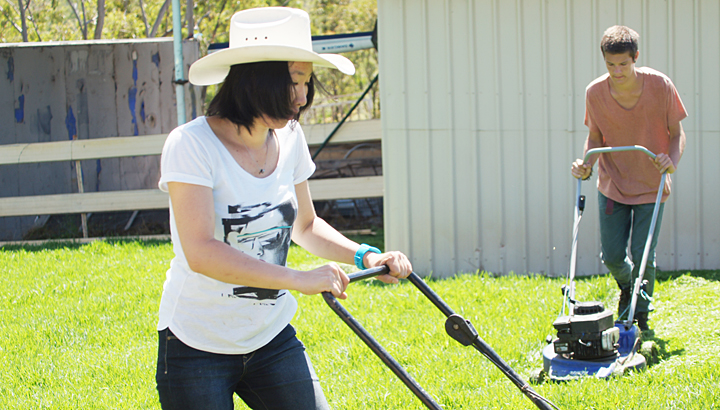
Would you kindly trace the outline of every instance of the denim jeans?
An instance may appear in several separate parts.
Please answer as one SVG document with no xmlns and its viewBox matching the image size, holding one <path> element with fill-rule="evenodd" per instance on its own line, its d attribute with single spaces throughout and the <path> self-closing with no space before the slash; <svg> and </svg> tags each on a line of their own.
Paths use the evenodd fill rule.
<svg viewBox="0 0 720 410">
<path fill-rule="evenodd" d="M 635 280 L 638 276 L 643 254 L 651 223 L 654 204 L 627 205 L 616 202 L 612 203 L 612 211 L 609 215 L 606 211 L 609 199 L 598 191 L 598 203 L 599 207 L 602 256 L 603 262 L 615 279 L 620 287 L 634 286 Z M 661 202 L 659 209 L 655 228 L 643 277 L 648 283 L 645 291 L 652 298 L 656 272 L 655 257 L 655 250 L 660 230 L 664 204 Z M 648 312 L 653 310 L 649 300 L 639 296 L 637 301 L 636 312 Z M 630 241 L 630 255 L 626 252 Z"/>
<path fill-rule="evenodd" d="M 168 328 L 159 332 L 158 357 L 156 379 L 162 410 L 177 409 L 230 410 L 234 409 L 233 394 L 237 394 L 251 409 L 297 409 L 308 410 L 329 409 L 328 405 L 303 345 L 296 337 L 295 329 L 289 325 L 267 345 L 251 353 L 238 355 L 228 355 L 205 352 L 190 347 L 181 342 Z"/>
</svg>

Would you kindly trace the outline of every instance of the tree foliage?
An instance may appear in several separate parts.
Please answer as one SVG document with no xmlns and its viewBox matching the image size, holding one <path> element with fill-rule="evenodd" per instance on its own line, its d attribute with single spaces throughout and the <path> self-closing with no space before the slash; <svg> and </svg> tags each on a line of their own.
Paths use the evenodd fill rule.
<svg viewBox="0 0 720 410">
<path fill-rule="evenodd" d="M 0 43 L 67 41 L 90 39 L 131 39 L 169 36 L 173 35 L 171 0 L 0 0 Z M 311 15 L 313 35 L 324 35 L 372 31 L 377 17 L 376 0 L 209 0 L 196 2 L 186 0 L 181 2 L 183 17 L 183 39 L 190 35 L 200 43 L 201 53 L 205 52 L 210 44 L 228 42 L 228 27 L 231 16 L 237 11 L 249 8 L 269 6 L 286 6 L 304 9 Z M 316 99 L 316 105 L 333 105 L 329 114 L 316 114 L 310 121 L 338 121 L 352 102 L 369 84 L 377 72 L 377 55 L 375 50 L 362 50 L 344 54 L 355 63 L 357 73 L 353 76 L 346 76 L 336 70 L 317 69 L 316 73 L 324 87 L 334 96 L 347 96 L 345 103 L 338 102 L 337 98 Z M 367 96 L 374 112 L 363 115 L 378 116 L 377 86 Z M 186 27 L 189 19 L 193 27 Z"/>
<path fill-rule="evenodd" d="M 324 35 L 363 32 L 371 32 L 374 28 L 377 17 L 376 0 L 315 0 L 306 2 L 311 4 L 304 9 L 309 10 L 313 25 L 313 35 Z M 355 63 L 356 71 L 355 76 L 347 76 L 336 70 L 317 70 L 318 77 L 332 95 L 344 95 L 361 93 L 368 86 L 377 73 L 378 66 L 376 49 L 356 51 L 345 55 Z M 379 97 L 376 85 L 368 97 L 372 104 L 373 112 L 366 113 L 365 116 L 375 117 L 379 116 Z M 347 109 L 348 105 L 338 105 L 329 118 L 324 119 L 316 118 L 312 122 L 339 121 Z M 352 103 L 353 98 L 347 100 Z"/>
<path fill-rule="evenodd" d="M 197 25 L 198 38 L 201 43 L 201 48 L 206 49 L 209 44 L 227 42 L 230 18 L 235 12 L 246 8 L 268 6 L 286 6 L 300 8 L 308 11 L 312 22 L 312 35 L 325 35 L 364 32 L 369 32 L 374 29 L 377 13 L 376 0 L 244 0 L 218 0 L 214 3 L 195 4 L 194 13 Z M 329 105 L 333 106 L 327 111 L 315 111 L 316 114 L 306 118 L 306 122 L 324 122 L 340 120 L 358 96 L 370 83 L 378 71 L 377 54 L 375 50 L 362 50 L 344 54 L 356 65 L 356 73 L 353 77 L 345 75 L 336 70 L 320 69 L 316 70 L 316 75 L 330 95 L 316 99 L 316 106 Z M 379 116 L 379 98 L 376 85 L 367 98 L 372 111 L 360 113 L 363 118 Z"/>
</svg>

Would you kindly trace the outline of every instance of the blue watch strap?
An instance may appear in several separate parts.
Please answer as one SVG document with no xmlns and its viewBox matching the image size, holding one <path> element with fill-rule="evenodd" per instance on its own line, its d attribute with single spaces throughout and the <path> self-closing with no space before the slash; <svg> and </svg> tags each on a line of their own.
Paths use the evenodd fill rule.
<svg viewBox="0 0 720 410">
<path fill-rule="evenodd" d="M 368 269 L 364 265 L 363 261 L 364 255 L 368 252 L 372 252 L 380 254 L 381 252 L 379 249 L 366 244 L 361 244 L 355 254 L 354 259 L 355 265 L 359 268 L 357 269 L 363 270 Z"/>
</svg>

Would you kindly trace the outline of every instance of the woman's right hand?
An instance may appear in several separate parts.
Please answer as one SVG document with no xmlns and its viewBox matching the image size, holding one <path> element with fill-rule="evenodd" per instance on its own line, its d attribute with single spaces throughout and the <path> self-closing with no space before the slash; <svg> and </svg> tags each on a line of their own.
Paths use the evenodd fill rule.
<svg viewBox="0 0 720 410">
<path fill-rule="evenodd" d="M 573 162 L 571 170 L 572 175 L 576 178 L 585 180 L 585 179 L 589 178 L 592 172 L 592 164 L 585 164 L 582 159 L 577 159 Z"/>
<path fill-rule="evenodd" d="M 346 299 L 347 295 L 345 291 L 350 281 L 348 275 L 340 268 L 338 264 L 333 261 L 328 264 L 306 272 L 300 272 L 299 283 L 296 289 L 305 295 L 312 295 L 324 292 L 330 292 L 336 297 L 342 299 Z"/>
</svg>

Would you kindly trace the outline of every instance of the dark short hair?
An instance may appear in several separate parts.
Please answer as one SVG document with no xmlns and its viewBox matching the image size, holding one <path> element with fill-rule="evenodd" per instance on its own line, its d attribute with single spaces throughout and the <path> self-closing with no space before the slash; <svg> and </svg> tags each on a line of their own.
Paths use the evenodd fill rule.
<svg viewBox="0 0 720 410">
<path fill-rule="evenodd" d="M 628 27 L 616 25 L 609 28 L 605 31 L 601 41 L 601 50 L 604 56 L 606 53 L 613 54 L 618 54 L 629 53 L 634 61 L 638 48 L 638 43 L 639 37 L 638 33 Z"/>
<path fill-rule="evenodd" d="M 255 120 L 263 115 L 276 119 L 289 118 L 294 114 L 293 105 L 293 82 L 289 72 L 289 62 L 268 61 L 233 65 L 224 81 L 210 103 L 206 112 L 208 116 L 215 115 L 229 120 L 239 127 L 244 127 L 249 130 Z M 314 83 L 316 78 L 313 73 L 308 86 L 307 104 L 300 108 L 300 113 L 294 116 L 294 120 L 298 120 L 302 112 L 311 106 L 315 91 Z"/>
</svg>

